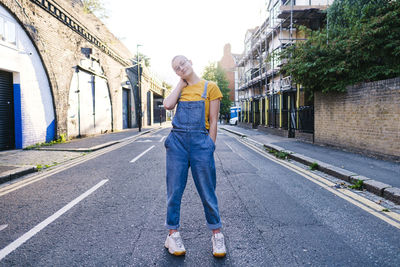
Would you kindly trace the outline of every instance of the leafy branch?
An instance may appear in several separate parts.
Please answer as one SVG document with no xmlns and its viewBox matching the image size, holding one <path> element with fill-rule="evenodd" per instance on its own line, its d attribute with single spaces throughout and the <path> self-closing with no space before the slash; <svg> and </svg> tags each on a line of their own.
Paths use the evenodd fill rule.
<svg viewBox="0 0 400 267">
<path fill-rule="evenodd" d="M 222 67 L 215 63 L 210 63 L 207 67 L 206 65 L 204 72 L 202 76 L 204 79 L 216 82 L 221 91 L 223 97 L 221 101 L 220 112 L 220 114 L 226 114 L 230 112 L 231 103 L 232 103 L 230 99 L 229 98 L 229 94 L 230 90 L 228 87 L 229 83 L 226 77 L 226 75 Z"/>
<path fill-rule="evenodd" d="M 84 12 L 88 14 L 91 13 L 95 14 L 98 18 L 103 19 L 109 18 L 108 17 L 107 10 L 104 5 L 103 1 L 99 0 L 82 0 L 83 8 Z"/>
<path fill-rule="evenodd" d="M 380 0 L 344 0 L 335 1 L 329 9 L 327 15 L 330 22 L 329 29 L 325 28 L 315 31 L 299 26 L 299 30 L 305 32 L 309 40 L 302 42 L 298 42 L 292 46 L 288 47 L 278 55 L 282 58 L 287 58 L 288 62 L 281 67 L 281 72 L 292 76 L 293 81 L 302 85 L 307 90 L 311 92 L 319 91 L 326 92 L 345 92 L 347 86 L 363 82 L 368 82 L 400 76 L 400 19 L 400 1 Z"/>
</svg>

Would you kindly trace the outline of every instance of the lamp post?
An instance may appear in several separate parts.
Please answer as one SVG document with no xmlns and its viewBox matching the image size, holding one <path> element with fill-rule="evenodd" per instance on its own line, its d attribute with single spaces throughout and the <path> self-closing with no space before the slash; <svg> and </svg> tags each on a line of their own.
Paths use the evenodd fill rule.
<svg viewBox="0 0 400 267">
<path fill-rule="evenodd" d="M 137 44 L 137 52 L 136 56 L 137 64 L 138 72 L 137 70 L 138 78 L 138 91 L 139 98 L 138 100 L 139 104 L 138 106 L 139 110 L 138 114 L 139 114 L 138 122 L 138 126 L 139 132 L 141 132 L 142 124 L 142 104 L 141 87 L 141 82 L 140 69 L 141 65 L 139 57 L 139 53 L 138 50 L 139 46 L 143 46 L 139 44 Z"/>
</svg>

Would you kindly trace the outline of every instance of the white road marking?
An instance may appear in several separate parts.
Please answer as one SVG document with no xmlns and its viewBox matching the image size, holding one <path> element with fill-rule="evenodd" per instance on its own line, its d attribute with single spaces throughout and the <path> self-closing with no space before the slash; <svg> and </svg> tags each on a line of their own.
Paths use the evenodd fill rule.
<svg viewBox="0 0 400 267">
<path fill-rule="evenodd" d="M 163 136 L 164 135 L 157 134 L 155 135 L 151 135 L 152 138 L 158 138 Z"/>
<path fill-rule="evenodd" d="M 159 142 L 161 142 L 165 139 L 163 138 L 166 138 L 166 136 L 163 136 L 160 140 Z"/>
<path fill-rule="evenodd" d="M 136 157 L 129 162 L 134 163 L 136 161 L 145 154 L 153 148 L 155 147 L 154 145 L 152 146 L 146 150 Z"/>
<path fill-rule="evenodd" d="M 16 249 L 47 226 L 58 218 L 77 204 L 95 191 L 110 180 L 106 179 L 100 182 L 91 188 L 81 195 L 70 202 L 65 206 L 49 217 L 37 225 L 29 231 L 8 245 L 0 251 L 0 261 L 5 257 Z"/>
<path fill-rule="evenodd" d="M 152 140 L 146 139 L 144 140 L 139 140 L 135 142 L 154 142 Z"/>
<path fill-rule="evenodd" d="M 0 225 L 0 231 L 1 231 L 8 227 L 8 224 L 2 224 L 4 225 Z"/>
<path fill-rule="evenodd" d="M 4 186 L 0 185 L 0 197 L 34 183 L 43 179 L 49 178 L 50 177 L 65 170 L 83 163 L 90 160 L 94 159 L 97 157 L 118 149 L 134 142 L 139 138 L 142 138 L 143 136 L 151 134 L 151 132 L 147 132 L 140 135 L 126 138 L 123 139 L 124 141 L 120 143 L 91 153 L 83 157 L 79 157 L 72 160 L 70 162 L 64 163 L 58 167 L 48 171 L 47 170 L 42 173 L 35 174 L 31 177 L 23 178 L 22 180 L 13 182 L 11 184 Z M 154 131 L 159 133 L 162 129 Z"/>
</svg>

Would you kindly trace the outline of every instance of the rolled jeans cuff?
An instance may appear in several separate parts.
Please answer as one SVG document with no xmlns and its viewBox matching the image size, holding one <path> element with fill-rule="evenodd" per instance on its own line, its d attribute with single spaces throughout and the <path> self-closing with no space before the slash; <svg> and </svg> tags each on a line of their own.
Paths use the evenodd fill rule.
<svg viewBox="0 0 400 267">
<path fill-rule="evenodd" d="M 169 225 L 166 223 L 165 222 L 165 227 L 169 230 L 176 230 L 181 226 L 179 224 L 174 226 L 170 225 Z"/>
<path fill-rule="evenodd" d="M 213 230 L 218 229 L 222 227 L 222 223 L 220 222 L 216 224 L 211 224 L 207 223 L 207 227 L 211 230 Z"/>
</svg>

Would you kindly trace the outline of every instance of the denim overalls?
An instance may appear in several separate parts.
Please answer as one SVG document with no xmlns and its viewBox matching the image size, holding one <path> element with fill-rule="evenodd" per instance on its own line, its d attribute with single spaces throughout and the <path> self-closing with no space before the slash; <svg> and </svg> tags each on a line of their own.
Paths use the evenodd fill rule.
<svg viewBox="0 0 400 267">
<path fill-rule="evenodd" d="M 197 101 L 178 101 L 177 110 L 172 122 L 173 128 L 165 141 L 165 145 L 167 153 L 166 162 L 167 170 L 167 216 L 165 226 L 169 229 L 179 229 L 181 199 L 187 182 L 188 169 L 190 166 L 195 185 L 202 201 L 208 228 L 211 229 L 217 229 L 222 226 L 219 214 L 217 198 L 215 193 L 216 183 L 216 172 L 214 158 L 213 154 L 215 149 L 215 144 L 208 134 L 205 124 L 205 101 L 207 94 L 207 86 L 208 82 L 206 80 L 202 96 L 203 100 Z"/>
</svg>

